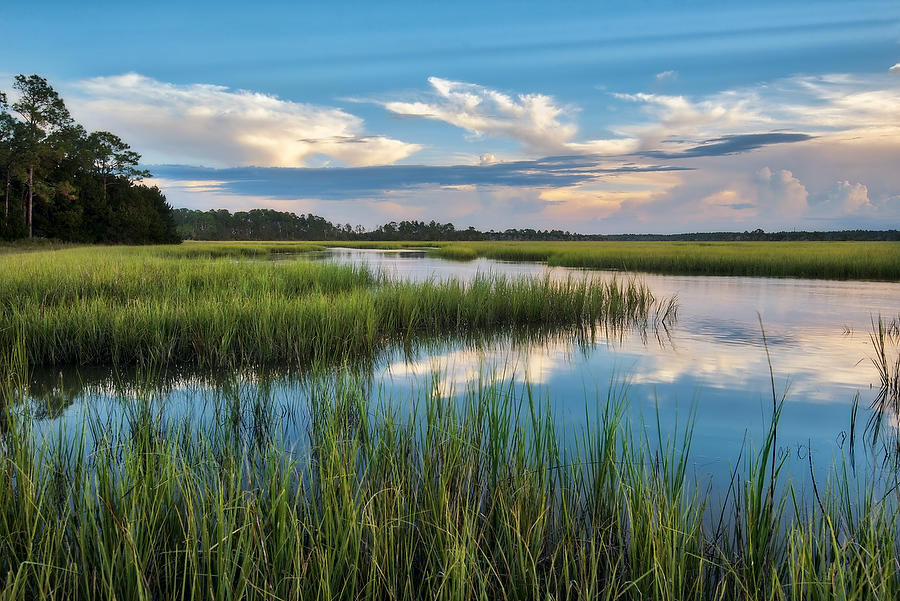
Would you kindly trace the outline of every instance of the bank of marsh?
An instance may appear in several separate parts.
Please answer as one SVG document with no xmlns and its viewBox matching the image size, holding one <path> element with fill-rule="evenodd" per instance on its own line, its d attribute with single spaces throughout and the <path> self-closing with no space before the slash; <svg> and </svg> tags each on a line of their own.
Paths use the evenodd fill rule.
<svg viewBox="0 0 900 601">
<path fill-rule="evenodd" d="M 549 265 L 644 272 L 703 275 L 755 276 L 900 281 L 900 242 L 461 242 L 441 243 L 432 253 L 458 260 L 480 257 L 516 261 L 546 261 Z"/>
</svg>

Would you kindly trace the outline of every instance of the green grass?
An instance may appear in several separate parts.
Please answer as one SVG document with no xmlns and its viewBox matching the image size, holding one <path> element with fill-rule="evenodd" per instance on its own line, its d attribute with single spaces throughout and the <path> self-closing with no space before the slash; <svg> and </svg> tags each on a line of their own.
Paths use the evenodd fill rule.
<svg viewBox="0 0 900 601">
<path fill-rule="evenodd" d="M 371 397 L 349 371 L 320 381 L 312 374 L 308 404 L 296 400 L 287 414 L 275 407 L 263 384 L 258 395 L 227 394 L 217 401 L 212 425 L 170 420 L 152 399 L 159 372 L 171 365 L 217 368 L 302 364 L 315 370 L 326 361 L 356 361 L 391 341 L 521 330 L 644 324 L 673 317 L 675 306 L 632 281 L 605 282 L 481 279 L 467 285 L 452 282 L 395 283 L 361 269 L 306 261 L 255 261 L 292 247 L 288 245 L 198 245 L 184 256 L 181 247 L 77 248 L 0 256 L 0 600 L 13 599 L 752 599 L 891 599 L 900 597 L 900 569 L 897 565 L 900 489 L 859 481 L 840 463 L 809 504 L 781 475 L 776 433 L 780 406 L 758 446 L 746 448 L 725 502 L 716 501 L 691 477 L 691 420 L 672 439 L 650 437 L 644 425 L 627 419 L 628 394 L 618 387 L 589 401 L 599 412 L 571 431 L 562 431 L 553 421 L 552 402 L 505 383 L 475 386 L 456 401 L 425 393 L 406 411 L 386 396 Z M 74 363 L 142 366 L 135 399 L 122 398 L 122 423 L 88 409 L 81 420 L 55 436 L 27 408 L 30 367 Z M 286 420 L 302 429 L 302 445 L 288 445 Z"/>
<path fill-rule="evenodd" d="M 0 255 L 0 347 L 12 345 L 17 335 L 24 334 L 27 359 L 33 365 L 85 364 L 123 366 L 136 363 L 187 364 L 207 369 L 272 364 L 300 367 L 322 361 L 344 361 L 369 356 L 388 343 L 423 336 L 461 336 L 481 332 L 537 327 L 609 326 L 622 327 L 674 318 L 675 305 L 672 299 L 655 299 L 646 287 L 632 279 L 556 282 L 545 279 L 480 278 L 466 285 L 457 281 L 413 283 L 393 282 L 358 267 L 299 260 L 273 262 L 245 260 L 245 256 L 308 248 L 303 244 L 189 245 L 173 247 L 98 247 Z"/>
<path fill-rule="evenodd" d="M 404 241 L 382 242 L 318 241 L 314 242 L 186 242 L 181 245 L 153 247 L 160 255 L 174 257 L 261 257 L 283 253 L 303 253 L 337 246 L 388 250 L 417 248 L 426 249 L 434 256 L 463 261 L 483 257 L 497 260 L 546 262 L 552 266 L 688 275 L 779 277 L 822 279 L 900 281 L 900 242 L 422 242 Z M 72 247 L 45 243 L 26 245 L 18 244 L 0 246 L 0 254 Z"/>
<path fill-rule="evenodd" d="M 36 444 L 32 421 L 20 411 L 6 411 L 0 457 L 0 599 L 668 599 L 894 599 L 900 595 L 900 572 L 897 565 L 897 491 L 884 502 L 871 487 L 852 489 L 848 473 L 837 470 L 811 511 L 775 471 L 777 496 L 769 497 L 776 422 L 738 470 L 727 505 L 716 505 L 690 477 L 691 421 L 673 439 L 648 438 L 642 425 L 626 419 L 627 395 L 619 388 L 596 400 L 600 413 L 562 441 L 547 400 L 504 384 L 472 387 L 457 404 L 426 394 L 404 414 L 387 398 L 372 399 L 348 376 L 314 386 L 310 404 L 292 417 L 305 426 L 305 446 L 284 448 L 277 433 L 284 417 L 265 396 L 223 400 L 214 426 L 205 430 L 184 422 L 168 423 L 144 396 L 130 402 L 121 425 L 90 415 L 69 431 Z M 7 383 L 21 380 L 23 343 L 1 357 Z M 0 388 L 2 406 L 18 406 L 26 390 L 15 385 Z"/>
<path fill-rule="evenodd" d="M 461 242 L 457 243 L 434 243 L 440 247 L 432 251 L 433 255 L 457 259 L 482 257 L 512 261 L 542 261 L 559 266 L 673 274 L 785 277 L 835 279 L 900 281 L 900 242 L 584 242 Z"/>
</svg>

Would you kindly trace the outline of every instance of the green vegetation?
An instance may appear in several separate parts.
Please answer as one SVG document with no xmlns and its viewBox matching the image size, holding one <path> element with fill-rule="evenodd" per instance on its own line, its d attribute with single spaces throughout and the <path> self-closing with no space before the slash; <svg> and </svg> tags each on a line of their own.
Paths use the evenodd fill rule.
<svg viewBox="0 0 900 601">
<path fill-rule="evenodd" d="M 123 424 L 110 424 L 107 417 L 89 416 L 71 430 L 37 440 L 28 413 L 4 410 L 0 464 L 0 597 L 10 599 L 126 598 L 145 599 L 672 599 L 891 599 L 900 596 L 900 573 L 897 568 L 897 489 L 878 497 L 874 485 L 855 490 L 841 470 L 821 489 L 815 509 L 808 510 L 782 478 L 774 444 L 778 413 L 760 445 L 737 469 L 726 504 L 718 505 L 689 477 L 691 425 L 673 440 L 648 439 L 644 429 L 625 418 L 626 395 L 619 389 L 599 401 L 602 413 L 562 441 L 547 403 L 502 384 L 474 387 L 456 404 L 432 394 L 424 396 L 404 415 L 386 398 L 371 399 L 349 377 L 313 384 L 309 404 L 286 417 L 267 396 L 224 396 L 218 403 L 215 424 L 203 430 L 187 421 L 167 422 L 145 396 L 128 402 Z M 2 406 L 20 406 L 24 398 L 24 340 L 3 355 Z M 279 433 L 287 418 L 307 433 L 303 446 L 286 448 Z"/>
<path fill-rule="evenodd" d="M 475 385 L 456 400 L 439 396 L 438 387 L 407 406 L 367 389 L 352 367 L 390 342 L 540 329 L 546 331 L 664 323 L 676 314 L 673 299 L 656 299 L 640 282 L 478 279 L 470 284 L 452 282 L 398 283 L 359 268 L 283 257 L 321 250 L 324 242 L 193 243 L 176 246 L 28 248 L 29 252 L 0 254 L 0 534 L 0 599 L 495 599 L 884 599 L 899 598 L 900 487 L 837 465 L 828 481 L 819 483 L 810 502 L 783 477 L 776 435 L 781 406 L 774 397 L 772 423 L 756 446 L 745 447 L 724 501 L 691 476 L 692 421 L 670 440 L 627 418 L 627 389 L 614 387 L 590 402 L 599 412 L 569 432 L 554 424 L 552 401 L 507 383 Z M 30 368 L 71 363 L 137 367 L 141 373 L 117 401 L 125 408 L 120 419 L 93 409 L 90 400 L 79 423 L 59 421 L 56 433 L 29 407 Z M 223 385 L 209 421 L 169 417 L 156 398 L 162 373 L 176 366 L 216 369 L 249 368 L 260 386 Z M 434 253 L 556 262 L 551 253 L 606 245 L 470 244 L 441 246 Z M 898 326 L 879 320 L 871 336 L 883 384 L 896 412 Z M 264 365 L 305 367 L 308 395 L 278 407 L 264 380 Z M 322 369 L 334 362 L 348 366 L 336 374 Z M 414 244 L 366 242 L 384 249 Z M 107 397 L 117 386 L 100 386 Z"/>
<path fill-rule="evenodd" d="M 900 281 L 900 242 L 582 242 L 537 242 L 531 243 L 467 242 L 463 243 L 440 243 L 439 248 L 432 251 L 435 255 L 458 259 L 465 256 L 514 261 L 545 261 L 550 265 L 585 268 L 680 274 L 785 277 Z"/>
<path fill-rule="evenodd" d="M 256 209 L 232 213 L 224 209 L 203 211 L 183 208 L 175 210 L 175 218 L 181 238 L 192 240 L 334 240 L 371 241 L 634 241 L 715 241 L 721 242 L 748 241 L 900 241 L 900 230 L 793 231 L 765 232 L 761 229 L 741 232 L 709 232 L 674 234 L 588 234 L 557 230 L 536 230 L 532 228 L 480 231 L 472 227 L 458 229 L 451 223 L 427 222 L 419 220 L 405 220 L 388 222 L 370 231 L 359 225 L 333 224 L 322 217 L 310 214 L 303 215 L 266 209 Z"/>
<path fill-rule="evenodd" d="M 9 97 L 0 90 L 0 204 L 0 241 L 34 237 L 85 243 L 179 243 L 171 208 L 158 188 L 137 184 L 151 173 L 138 167 L 140 156 L 115 134 L 106 131 L 88 132 L 73 120 L 63 100 L 44 78 L 37 75 L 16 75 L 13 85 L 13 94 Z"/>
<path fill-rule="evenodd" d="M 309 243 L 253 244 L 85 248 L 0 255 L 0 270 L 5 285 L 0 290 L 0 347 L 12 345 L 20 332 L 25 335 L 27 359 L 34 365 L 92 364 L 117 366 L 151 362 L 212 368 L 276 364 L 301 367 L 320 361 L 340 361 L 369 356 L 390 341 L 421 336 L 462 335 L 473 332 L 531 327 L 622 326 L 674 317 L 674 300 L 656 300 L 645 286 L 632 280 L 555 282 L 547 279 L 480 278 L 466 285 L 457 281 L 415 283 L 393 282 L 360 268 L 301 260 L 281 261 L 247 261 L 240 257 L 315 250 Z"/>
</svg>

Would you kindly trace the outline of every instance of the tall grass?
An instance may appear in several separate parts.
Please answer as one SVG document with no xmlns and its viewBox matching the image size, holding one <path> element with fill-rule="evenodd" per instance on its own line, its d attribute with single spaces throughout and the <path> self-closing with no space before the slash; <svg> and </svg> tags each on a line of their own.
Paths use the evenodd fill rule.
<svg viewBox="0 0 900 601">
<path fill-rule="evenodd" d="M 735 479 L 727 505 L 715 506 L 689 470 L 692 419 L 673 438 L 662 438 L 626 418 L 627 391 L 613 387 L 597 415 L 567 435 L 555 426 L 549 401 L 502 383 L 471 388 L 458 402 L 426 394 L 404 414 L 388 399 L 371 399 L 349 378 L 316 387 L 306 410 L 294 417 L 306 426 L 304 445 L 287 449 L 278 435 L 281 417 L 264 398 L 223 405 L 218 423 L 206 430 L 167 420 L 140 397 L 117 428 L 98 418 L 88 418 L 74 431 L 36 441 L 28 416 L 12 411 L 0 458 L 0 598 L 273 599 L 833 599 L 891 599 L 899 595 L 896 490 L 884 501 L 873 486 L 853 490 L 848 475 L 837 470 L 812 511 L 771 466 L 778 415 L 758 450 L 744 449 L 748 460 Z M 773 480 L 778 494 L 769 498 Z"/>
<path fill-rule="evenodd" d="M 900 317 L 887 321 L 880 314 L 877 319 L 872 318 L 872 329 L 869 336 L 874 352 L 871 360 L 880 377 L 880 390 L 871 405 L 873 411 L 868 426 L 873 442 L 878 442 L 884 423 L 892 424 L 895 430 L 900 426 Z M 895 432 L 892 448 L 886 450 L 886 458 L 900 467 L 900 436 Z"/>
<path fill-rule="evenodd" d="M 624 326 L 674 318 L 675 303 L 670 299 L 656 299 L 645 285 L 633 280 L 556 282 L 546 279 L 479 278 L 467 284 L 455 281 L 414 283 L 392 282 L 358 267 L 304 261 L 266 262 L 221 259 L 160 257 L 157 249 L 88 248 L 44 253 L 0 256 L 3 286 L 0 290 L 0 346 L 12 344 L 18 332 L 24 336 L 28 360 L 34 365 L 89 364 L 121 366 L 136 363 L 189 364 L 209 368 L 267 364 L 306 365 L 321 361 L 351 359 L 370 355 L 388 342 L 417 336 L 460 335 L 478 331 L 505 330 L 530 326 L 557 327 L 605 325 Z"/>
<path fill-rule="evenodd" d="M 900 281 L 900 243 L 893 242 L 585 242 L 466 242 L 462 243 L 440 243 L 439 247 L 431 251 L 434 255 L 457 259 L 483 257 L 500 260 L 519 261 L 544 261 L 551 265 L 644 272 L 703 275 L 759 276 Z"/>
</svg>

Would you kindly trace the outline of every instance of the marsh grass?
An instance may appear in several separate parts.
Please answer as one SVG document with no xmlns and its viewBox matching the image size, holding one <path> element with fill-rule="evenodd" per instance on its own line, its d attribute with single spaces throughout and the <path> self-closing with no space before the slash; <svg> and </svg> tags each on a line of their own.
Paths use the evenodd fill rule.
<svg viewBox="0 0 900 601">
<path fill-rule="evenodd" d="M 134 396 L 118 425 L 93 416 L 55 437 L 36 437 L 28 415 L 11 411 L 0 457 L 0 598 L 273 599 L 833 599 L 896 598 L 898 592 L 896 491 L 886 502 L 869 484 L 854 488 L 847 473 L 836 470 L 811 510 L 773 465 L 777 413 L 759 447 L 747 446 L 724 506 L 714 506 L 691 470 L 692 415 L 668 438 L 627 417 L 627 388 L 613 386 L 581 427 L 565 434 L 554 423 L 550 400 L 506 382 L 474 385 L 455 401 L 426 392 L 404 410 L 387 398 L 373 399 L 351 374 L 313 384 L 303 409 L 279 414 L 264 388 L 249 396 L 234 391 L 222 393 L 213 425 L 203 429 L 187 420 L 171 420 L 144 395 Z M 287 419 L 306 432 L 302 445 L 287 446 L 281 432 Z"/>
<path fill-rule="evenodd" d="M 896 432 L 900 422 L 900 317 L 887 321 L 880 314 L 877 319 L 872 318 L 872 328 L 869 335 L 873 351 L 871 361 L 880 377 L 880 390 L 871 403 L 872 414 L 867 425 L 873 444 L 884 441 L 881 433 L 886 430 L 890 435 L 884 452 L 885 462 L 890 463 L 900 469 L 900 435 Z M 885 423 L 890 425 L 886 428 Z"/>
<path fill-rule="evenodd" d="M 542 261 L 554 266 L 679 274 L 784 277 L 899 281 L 900 277 L 900 243 L 893 242 L 584 242 L 467 242 L 463 243 L 436 243 L 439 247 L 430 252 L 435 255 L 458 259 L 472 259 L 479 257 L 512 261 Z"/>
<path fill-rule="evenodd" d="M 189 258 L 166 255 L 173 250 L 152 248 L 90 248 L 0 256 L 4 285 L 0 291 L 0 346 L 9 345 L 20 332 L 24 336 L 27 358 L 32 365 L 86 364 L 124 366 L 137 363 L 174 365 L 183 364 L 212 368 L 273 364 L 298 366 L 370 356 L 390 342 L 422 336 L 457 335 L 531 327 L 614 326 L 644 325 L 656 319 L 674 319 L 674 300 L 655 298 L 646 286 L 632 279 L 552 282 L 549 278 L 516 279 L 482 276 L 467 284 L 456 281 L 395 282 L 359 267 L 300 260 L 273 262 L 193 255 Z"/>
<path fill-rule="evenodd" d="M 259 258 L 315 252 L 324 250 L 326 247 L 319 243 L 303 241 L 293 242 L 285 242 L 275 241 L 273 242 L 186 242 L 179 245 L 162 245 L 147 247 L 143 249 L 130 248 L 125 250 L 138 253 L 150 252 L 161 257 L 182 258 L 220 258 L 224 257 L 239 258 Z"/>
</svg>

